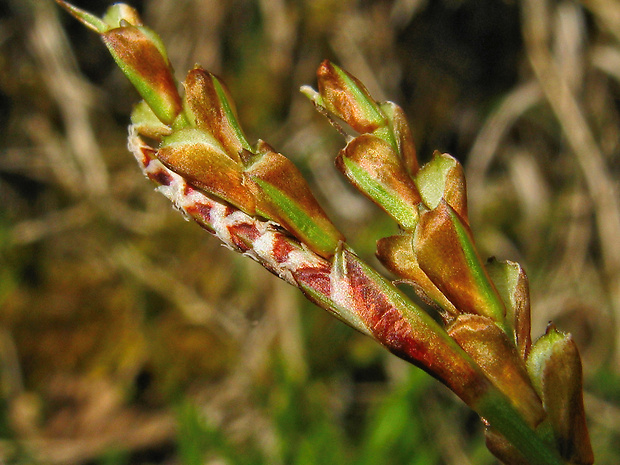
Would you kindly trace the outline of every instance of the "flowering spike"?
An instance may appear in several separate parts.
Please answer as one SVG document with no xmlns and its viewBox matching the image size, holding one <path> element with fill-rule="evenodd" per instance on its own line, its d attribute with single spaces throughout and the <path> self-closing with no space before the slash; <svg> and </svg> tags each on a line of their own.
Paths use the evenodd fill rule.
<svg viewBox="0 0 620 465">
<path fill-rule="evenodd" d="M 359 188 L 392 214 L 405 230 L 402 235 L 381 239 L 376 255 L 399 277 L 413 284 L 424 299 L 441 307 L 443 326 L 361 259 L 343 242 L 344 238 L 327 218 L 294 164 L 263 142 L 250 147 L 238 123 L 232 102 L 222 82 L 199 67 L 188 73 L 185 101 L 181 102 L 163 44 L 154 32 L 144 27 L 134 10 L 120 3 L 100 19 L 58 0 L 71 13 L 102 36 L 114 58 L 146 100 L 132 114 L 129 145 L 144 173 L 175 206 L 234 250 L 252 258 L 276 275 L 301 289 L 306 296 L 353 327 L 377 340 L 392 352 L 418 366 L 442 381 L 485 420 L 489 448 L 510 465 L 561 465 L 566 462 L 589 465 L 592 461 L 581 396 L 581 367 L 576 347 L 570 338 L 550 330 L 529 352 L 529 314 L 526 277 L 518 265 L 490 263 L 488 272 L 478 256 L 467 220 L 465 184 L 461 167 L 451 156 L 436 154 L 432 162 L 420 169 L 402 109 L 393 104 L 375 102 L 358 79 L 326 61 L 319 70 L 319 93 L 305 89 L 325 116 L 343 119 L 360 134 L 342 151 L 338 164 Z"/>
<path fill-rule="evenodd" d="M 274 228 L 270 222 L 261 221 L 192 189 L 185 179 L 167 168 L 156 157 L 156 150 L 146 144 L 135 131 L 131 131 L 129 145 L 145 174 L 159 186 L 158 190 L 174 202 L 178 209 L 223 241 L 225 245 L 252 258 L 289 283 L 295 284 L 314 302 L 330 311 L 355 328 L 378 339 L 395 353 L 441 380 L 470 406 L 480 414 L 491 427 L 505 434 L 509 441 L 518 446 L 533 465 L 563 465 L 559 459 L 520 417 L 509 400 L 490 382 L 471 358 L 447 334 L 445 330 L 384 278 L 344 247 L 329 261 L 318 256 L 289 236 Z"/>
</svg>

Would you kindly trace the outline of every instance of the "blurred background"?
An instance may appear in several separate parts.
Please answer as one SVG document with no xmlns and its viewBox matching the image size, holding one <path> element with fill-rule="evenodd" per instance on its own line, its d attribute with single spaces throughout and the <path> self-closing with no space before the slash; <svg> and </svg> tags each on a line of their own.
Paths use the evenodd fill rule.
<svg viewBox="0 0 620 465">
<path fill-rule="evenodd" d="M 226 249 L 197 226 L 184 220 L 140 173 L 125 145 L 129 113 L 138 98 L 97 37 L 48 0 L 7 0 L 0 5 L 0 463 L 57 464 L 356 464 L 496 464 L 485 448 L 480 421 L 439 384 L 305 301 L 300 294 L 253 262 Z M 618 193 L 620 174 L 620 4 L 615 0 L 144 0 L 131 3 L 162 37 L 179 77 L 197 62 L 227 81 L 249 139 L 263 138 L 294 161 L 307 176 L 318 198 L 361 256 L 373 262 L 375 240 L 395 231 L 391 221 L 347 185 L 332 166 L 343 140 L 297 91 L 302 84 L 315 85 L 315 69 L 327 57 L 361 78 L 376 98 L 398 101 L 409 117 L 421 161 L 427 161 L 434 149 L 451 153 L 465 164 L 469 187 L 470 218 L 482 255 L 518 261 L 526 268 L 531 283 L 534 338 L 542 334 L 549 320 L 577 339 L 584 361 L 586 407 L 597 464 L 620 464 L 620 213 Z M 77 0 L 73 3 L 101 16 L 110 2 Z"/>
</svg>

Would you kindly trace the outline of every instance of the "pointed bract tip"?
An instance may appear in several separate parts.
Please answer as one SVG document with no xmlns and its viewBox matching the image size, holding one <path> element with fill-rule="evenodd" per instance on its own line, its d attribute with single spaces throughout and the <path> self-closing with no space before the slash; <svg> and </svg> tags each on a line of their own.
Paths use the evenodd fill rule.
<svg viewBox="0 0 620 465">
<path fill-rule="evenodd" d="M 93 15 L 84 10 L 78 8 L 63 0 L 56 0 L 56 2 L 73 16 L 86 26 L 98 33 L 103 34 L 111 28 L 104 20 Z"/>
</svg>

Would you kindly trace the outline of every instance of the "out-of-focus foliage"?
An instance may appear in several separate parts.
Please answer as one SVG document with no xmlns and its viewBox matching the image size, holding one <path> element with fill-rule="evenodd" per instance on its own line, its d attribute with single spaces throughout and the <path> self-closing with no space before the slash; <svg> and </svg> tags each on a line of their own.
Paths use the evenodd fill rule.
<svg viewBox="0 0 620 465">
<path fill-rule="evenodd" d="M 257 265 L 220 247 L 219 242 L 180 218 L 140 175 L 125 147 L 127 118 L 137 98 L 97 38 L 46 0 L 10 0 L 0 5 L 0 346 L 0 460 L 49 463 L 405 464 L 492 464 L 474 416 L 455 404 L 446 390 L 311 305 Z M 342 141 L 298 92 L 299 85 L 315 83 L 314 69 L 327 57 L 358 76 L 375 96 L 399 102 L 409 116 L 420 158 L 427 161 L 434 149 L 454 154 L 467 168 L 471 220 L 482 251 L 524 264 L 532 290 L 534 336 L 541 334 L 548 320 L 574 335 L 584 359 L 587 412 L 597 463 L 620 463 L 620 257 L 618 192 L 620 141 L 620 7 L 612 0 L 436 0 L 355 1 L 327 0 L 152 0 L 134 3 L 150 26 L 161 34 L 180 77 L 197 62 L 220 75 L 230 87 L 250 139 L 262 138 L 294 160 L 310 181 L 317 197 L 359 253 L 372 258 L 377 238 L 391 234 L 391 221 L 348 187 L 332 165 Z M 74 1 L 76 5 L 101 14 L 110 1 Z"/>
</svg>

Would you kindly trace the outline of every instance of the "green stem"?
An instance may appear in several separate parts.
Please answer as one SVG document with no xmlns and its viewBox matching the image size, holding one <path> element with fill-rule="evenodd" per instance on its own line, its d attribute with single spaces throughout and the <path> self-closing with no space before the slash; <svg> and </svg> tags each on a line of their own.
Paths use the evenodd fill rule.
<svg viewBox="0 0 620 465">
<path fill-rule="evenodd" d="M 504 436 L 523 456 L 532 465 L 566 465 L 557 452 L 541 439 L 525 422 L 505 396 L 498 391 L 491 391 L 484 396 L 474 410 L 498 432 Z"/>
</svg>

